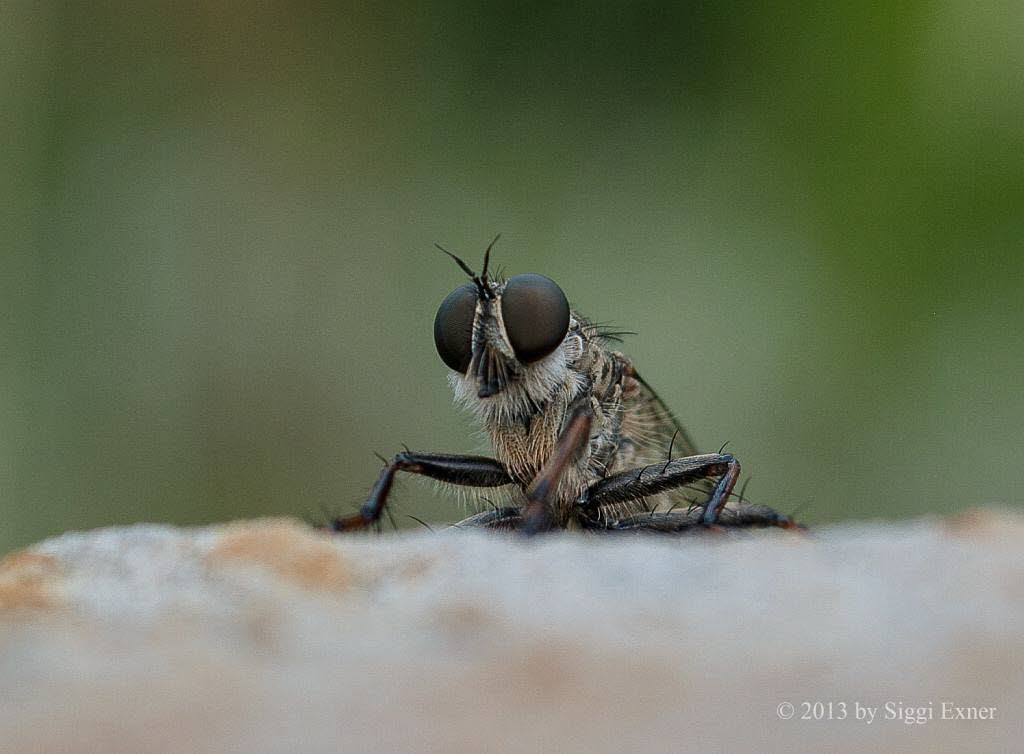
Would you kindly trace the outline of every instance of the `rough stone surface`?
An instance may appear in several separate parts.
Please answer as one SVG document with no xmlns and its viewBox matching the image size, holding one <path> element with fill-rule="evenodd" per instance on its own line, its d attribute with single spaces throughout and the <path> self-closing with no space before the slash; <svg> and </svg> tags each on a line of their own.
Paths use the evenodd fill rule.
<svg viewBox="0 0 1024 754">
<path fill-rule="evenodd" d="M 7 752 L 450 752 L 523 751 L 594 752 L 862 750 L 879 746 L 898 751 L 1019 751 L 1024 720 L 1024 516 L 986 509 L 956 519 L 834 526 L 804 535 L 778 531 L 684 538 L 551 536 L 533 541 L 466 531 L 334 538 L 290 520 L 258 520 L 194 529 L 147 525 L 66 534 L 10 555 L 0 563 L 0 751 Z M 959 708 L 995 708 L 993 720 L 943 720 L 943 702 Z M 886 718 L 886 706 L 916 709 L 916 724 Z M 878 708 L 873 723 L 855 719 L 857 706 Z M 780 720 L 778 708 L 794 704 L 794 719 Z"/>
</svg>

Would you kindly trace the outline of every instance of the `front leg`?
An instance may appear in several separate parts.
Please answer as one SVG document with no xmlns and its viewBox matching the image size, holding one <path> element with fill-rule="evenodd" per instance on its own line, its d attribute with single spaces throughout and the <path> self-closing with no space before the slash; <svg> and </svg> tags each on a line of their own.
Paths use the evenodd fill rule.
<svg viewBox="0 0 1024 754">
<path fill-rule="evenodd" d="M 586 510 L 594 511 L 606 504 L 627 502 L 681 487 L 696 481 L 711 477 L 720 477 L 710 498 L 705 505 L 701 520 L 704 525 L 715 524 L 732 491 L 740 471 L 740 466 L 734 457 L 728 454 L 705 454 L 680 458 L 618 473 L 604 478 L 591 486 L 584 506 Z"/>
<path fill-rule="evenodd" d="M 526 491 L 526 504 L 524 508 L 520 531 L 529 536 L 550 529 L 552 525 L 550 506 L 550 498 L 567 466 L 589 440 L 592 421 L 592 413 L 588 397 L 576 401 L 570 409 L 569 417 L 557 441 L 552 454 L 540 472 L 534 479 Z"/>
<path fill-rule="evenodd" d="M 335 532 L 363 528 L 379 520 L 386 504 L 397 470 L 425 476 L 455 485 L 479 487 L 496 487 L 512 483 L 512 479 L 498 461 L 488 457 L 404 452 L 396 455 L 384 469 L 371 491 L 368 500 L 355 515 L 334 519 L 328 527 Z"/>
</svg>

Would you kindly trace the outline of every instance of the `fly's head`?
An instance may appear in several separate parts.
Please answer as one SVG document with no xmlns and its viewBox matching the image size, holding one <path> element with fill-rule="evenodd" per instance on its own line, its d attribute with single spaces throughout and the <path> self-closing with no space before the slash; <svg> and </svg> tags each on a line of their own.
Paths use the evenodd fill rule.
<svg viewBox="0 0 1024 754">
<path fill-rule="evenodd" d="M 442 248 L 473 280 L 457 288 L 442 302 L 434 321 L 435 344 L 442 360 L 452 371 L 450 378 L 456 397 L 486 420 L 517 421 L 536 413 L 558 392 L 576 393 L 581 375 L 573 368 L 583 352 L 583 338 L 578 320 L 571 311 L 564 293 L 551 279 L 537 274 L 516 275 L 506 280 L 493 280 L 488 277 L 488 263 L 493 240 L 485 254 L 483 272 L 478 276 L 459 258 Z"/>
</svg>

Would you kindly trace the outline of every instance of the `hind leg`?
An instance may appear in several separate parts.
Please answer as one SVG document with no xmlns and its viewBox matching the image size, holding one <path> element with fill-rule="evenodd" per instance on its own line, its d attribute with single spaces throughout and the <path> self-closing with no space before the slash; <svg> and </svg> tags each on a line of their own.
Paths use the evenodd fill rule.
<svg viewBox="0 0 1024 754">
<path fill-rule="evenodd" d="M 603 506 L 631 501 L 686 486 L 700 480 L 715 478 L 719 479 L 708 501 L 704 504 L 701 523 L 711 525 L 719 521 L 720 514 L 733 489 L 740 471 L 739 462 L 730 454 L 706 454 L 680 458 L 625 471 L 604 478 L 589 487 L 586 501 L 582 504 L 583 512 L 595 511 Z"/>
</svg>

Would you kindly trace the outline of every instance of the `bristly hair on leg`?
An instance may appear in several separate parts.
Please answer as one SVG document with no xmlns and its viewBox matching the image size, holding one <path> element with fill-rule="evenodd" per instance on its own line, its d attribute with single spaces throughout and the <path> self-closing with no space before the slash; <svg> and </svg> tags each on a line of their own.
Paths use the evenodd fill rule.
<svg viewBox="0 0 1024 754">
<path fill-rule="evenodd" d="M 672 437 L 670 441 L 667 453 L 667 459 L 661 473 L 664 474 L 672 460 L 672 451 L 674 444 L 675 440 L 679 433 L 677 428 L 673 433 Z"/>
<path fill-rule="evenodd" d="M 741 488 L 738 495 L 736 497 L 737 500 L 744 501 L 746 500 L 745 492 L 753 476 L 748 475 L 744 481 L 744 483 Z"/>
<path fill-rule="evenodd" d="M 432 533 L 436 533 L 434 529 L 427 523 L 421 519 L 415 516 L 410 514 L 406 514 L 406 518 L 407 517 L 415 521 Z"/>
</svg>

